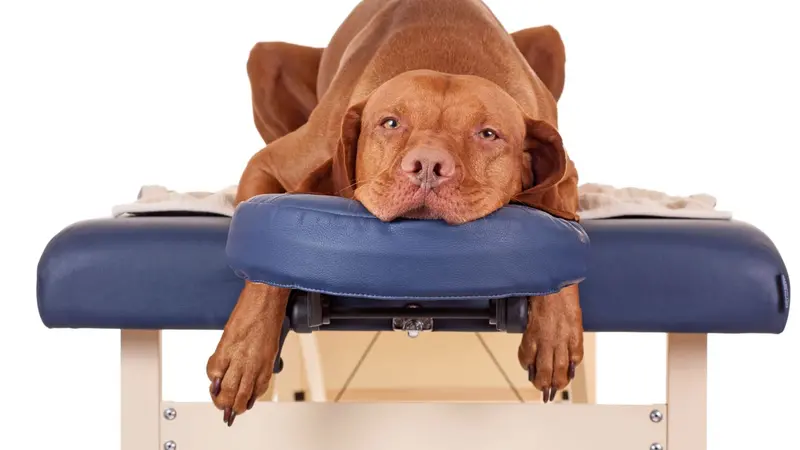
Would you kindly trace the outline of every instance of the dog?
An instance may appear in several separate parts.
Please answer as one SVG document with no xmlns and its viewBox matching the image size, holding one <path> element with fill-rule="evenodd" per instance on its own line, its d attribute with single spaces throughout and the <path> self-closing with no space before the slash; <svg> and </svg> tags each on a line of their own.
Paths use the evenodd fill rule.
<svg viewBox="0 0 800 450">
<path fill-rule="evenodd" d="M 442 220 L 455 226 L 484 217 L 510 202 L 528 205 L 567 220 L 578 221 L 578 174 L 558 131 L 556 105 L 564 86 L 565 50 L 559 33 L 549 25 L 509 33 L 481 0 L 364 0 L 353 9 L 324 49 L 279 42 L 259 42 L 251 49 L 246 68 L 251 85 L 254 123 L 267 145 L 249 160 L 240 179 L 235 203 L 266 193 L 312 193 L 356 199 L 381 221 L 401 218 Z M 247 281 L 206 367 L 212 400 L 229 426 L 266 392 L 278 350 L 280 333 L 290 290 Z M 550 295 L 529 298 L 529 319 L 518 350 L 518 359 L 546 403 L 567 386 L 583 357 L 583 325 L 576 284 Z"/>
</svg>

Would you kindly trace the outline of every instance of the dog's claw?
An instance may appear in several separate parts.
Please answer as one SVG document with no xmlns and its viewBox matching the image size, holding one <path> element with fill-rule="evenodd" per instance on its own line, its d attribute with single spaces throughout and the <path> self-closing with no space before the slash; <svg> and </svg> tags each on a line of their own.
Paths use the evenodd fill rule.
<svg viewBox="0 0 800 450">
<path fill-rule="evenodd" d="M 553 387 L 550 388 L 550 390 L 549 401 L 552 402 L 554 401 L 557 391 L 557 390 L 554 385 Z"/>
<path fill-rule="evenodd" d="M 228 421 L 227 422 L 227 426 L 230 427 L 231 427 L 235 419 L 236 415 L 235 411 L 232 411 Z"/>
<path fill-rule="evenodd" d="M 528 378 L 530 382 L 533 382 L 535 378 L 536 374 L 536 369 L 535 365 L 529 365 L 528 368 Z"/>
<path fill-rule="evenodd" d="M 575 375 L 575 371 L 576 369 L 575 364 L 574 362 L 570 362 L 568 368 L 568 378 L 570 381 L 574 379 Z"/>
<path fill-rule="evenodd" d="M 215 378 L 212 384 L 212 395 L 216 397 L 220 393 L 221 389 L 221 379 L 219 378 Z"/>
<path fill-rule="evenodd" d="M 223 415 L 223 422 L 228 423 L 231 421 L 230 417 L 232 414 L 232 410 L 230 407 L 226 407 L 224 410 Z"/>
<path fill-rule="evenodd" d="M 544 388 L 542 392 L 543 396 L 542 399 L 544 404 L 548 403 L 550 396 L 550 392 L 549 394 L 550 388 Z"/>
<path fill-rule="evenodd" d="M 246 407 L 248 411 L 249 410 L 252 409 L 256 401 L 256 395 L 254 394 L 249 400 Z"/>
</svg>

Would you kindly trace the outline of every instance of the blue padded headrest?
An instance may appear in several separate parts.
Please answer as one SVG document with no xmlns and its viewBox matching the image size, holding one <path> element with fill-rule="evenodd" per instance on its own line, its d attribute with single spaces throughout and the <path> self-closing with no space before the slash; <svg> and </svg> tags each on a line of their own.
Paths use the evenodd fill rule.
<svg viewBox="0 0 800 450">
<path fill-rule="evenodd" d="M 538 295 L 556 292 L 565 286 L 582 281 L 586 276 L 589 244 L 588 236 L 580 225 L 528 207 L 513 205 L 504 207 L 483 219 L 456 226 L 440 221 L 402 219 L 389 223 L 382 222 L 367 211 L 359 202 L 339 197 L 299 194 L 270 194 L 255 197 L 238 205 L 230 226 L 226 250 L 229 264 L 241 278 L 271 285 L 340 296 L 392 299 L 449 299 L 486 298 Z"/>
</svg>

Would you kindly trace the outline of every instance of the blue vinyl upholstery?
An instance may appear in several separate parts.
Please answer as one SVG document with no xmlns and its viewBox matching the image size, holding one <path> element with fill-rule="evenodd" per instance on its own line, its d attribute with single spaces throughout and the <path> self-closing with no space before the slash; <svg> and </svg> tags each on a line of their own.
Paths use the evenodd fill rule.
<svg viewBox="0 0 800 450">
<path fill-rule="evenodd" d="M 586 331 L 692 332 L 717 333 L 782 333 L 789 311 L 789 281 L 783 261 L 773 243 L 760 230 L 739 221 L 627 218 L 581 222 L 591 241 L 585 280 L 579 284 Z M 226 250 L 230 219 L 224 217 L 182 216 L 146 216 L 125 218 L 89 220 L 71 225 L 53 238 L 42 255 L 38 268 L 37 293 L 40 316 L 46 326 L 58 328 L 222 329 L 236 301 L 243 282 L 228 265 Z M 463 278 L 462 292 L 480 292 L 484 285 L 469 285 L 473 280 Z M 366 234 L 353 230 L 354 245 L 361 249 Z M 346 298 L 343 302 L 392 302 L 380 299 Z M 392 265 L 388 254 L 383 268 L 388 271 L 407 269 Z M 477 253 L 474 260 L 480 267 L 488 258 Z M 323 274 L 316 273 L 314 283 L 326 282 Z M 422 277 L 425 271 L 416 271 L 415 276 Z M 416 288 L 424 289 L 424 278 Z M 276 258 L 288 258 L 276 251 Z M 448 304 L 458 304 L 458 300 L 447 300 Z M 399 247 L 398 254 L 409 250 Z"/>
<path fill-rule="evenodd" d="M 579 225 L 524 206 L 508 206 L 485 218 L 458 226 L 451 226 L 441 221 L 401 220 L 389 223 L 381 222 L 356 201 L 330 195 L 261 195 L 239 205 L 231 223 L 227 244 L 228 263 L 245 279 L 279 286 L 340 296 L 391 299 L 418 299 L 489 298 L 538 295 L 556 292 L 585 278 L 590 239 Z"/>
</svg>

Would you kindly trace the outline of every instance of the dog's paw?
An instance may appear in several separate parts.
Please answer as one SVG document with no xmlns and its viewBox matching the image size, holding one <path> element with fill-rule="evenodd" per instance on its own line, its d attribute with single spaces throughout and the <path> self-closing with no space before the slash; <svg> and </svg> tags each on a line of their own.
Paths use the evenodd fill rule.
<svg viewBox="0 0 800 450">
<path fill-rule="evenodd" d="M 529 320 L 518 351 L 518 357 L 521 364 L 528 372 L 529 379 L 542 393 L 544 403 L 554 401 L 557 392 L 566 388 L 575 375 L 576 366 L 580 364 L 583 358 L 583 335 L 582 318 L 576 291 L 573 298 L 569 298 L 574 294 L 570 288 L 566 288 L 559 293 L 541 297 L 531 297 L 529 307 Z"/>
<path fill-rule="evenodd" d="M 272 343 L 256 324 L 249 330 L 236 330 L 245 332 L 230 337 L 224 336 L 214 354 L 209 358 L 206 369 L 210 382 L 210 393 L 214 406 L 223 411 L 223 420 L 229 427 L 233 424 L 235 417 L 252 408 L 257 398 L 266 393 L 273 370 L 273 365 L 277 352 L 277 342 Z"/>
</svg>

